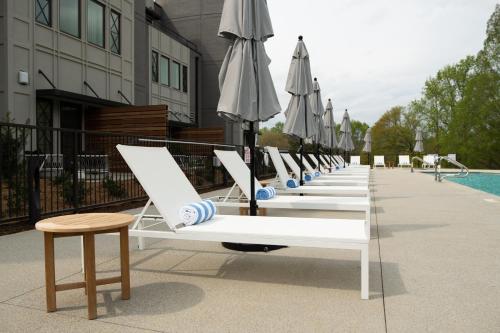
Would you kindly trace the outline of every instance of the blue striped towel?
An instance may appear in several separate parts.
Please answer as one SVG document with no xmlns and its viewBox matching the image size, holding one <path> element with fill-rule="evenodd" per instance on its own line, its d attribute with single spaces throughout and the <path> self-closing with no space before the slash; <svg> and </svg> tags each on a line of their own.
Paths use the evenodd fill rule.
<svg viewBox="0 0 500 333">
<path fill-rule="evenodd" d="M 195 225 L 209 220 L 213 218 L 216 213 L 216 208 L 214 204 L 211 200 L 202 200 L 204 201 L 189 204 L 184 206 L 180 209 L 179 214 L 181 220 L 186 226 Z"/>
<path fill-rule="evenodd" d="M 268 186 L 257 190 L 256 195 L 256 199 L 259 200 L 268 200 L 272 198 L 276 195 L 276 191 L 274 187 Z"/>
<path fill-rule="evenodd" d="M 310 181 L 314 178 L 309 174 L 306 174 L 304 177 L 305 181 Z"/>
<path fill-rule="evenodd" d="M 316 171 L 314 175 L 316 176 L 314 177 L 318 177 L 322 175 L 321 174 L 319 171 Z"/>
<path fill-rule="evenodd" d="M 289 188 L 295 188 L 299 187 L 299 182 L 295 179 L 292 178 L 287 181 L 286 186 Z"/>
</svg>

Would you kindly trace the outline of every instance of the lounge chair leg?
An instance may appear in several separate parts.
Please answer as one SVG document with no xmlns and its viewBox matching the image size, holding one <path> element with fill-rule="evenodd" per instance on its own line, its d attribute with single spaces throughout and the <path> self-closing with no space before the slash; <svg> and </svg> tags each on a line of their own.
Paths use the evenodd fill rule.
<svg viewBox="0 0 500 333">
<path fill-rule="evenodd" d="M 144 237 L 138 237 L 138 246 L 139 250 L 144 250 L 145 248 L 145 241 Z M 138 229 L 141 230 L 144 228 L 144 222 L 141 220 L 138 225 Z"/>
<path fill-rule="evenodd" d="M 361 299 L 369 299 L 369 255 L 368 244 L 366 244 L 361 251 Z"/>
</svg>

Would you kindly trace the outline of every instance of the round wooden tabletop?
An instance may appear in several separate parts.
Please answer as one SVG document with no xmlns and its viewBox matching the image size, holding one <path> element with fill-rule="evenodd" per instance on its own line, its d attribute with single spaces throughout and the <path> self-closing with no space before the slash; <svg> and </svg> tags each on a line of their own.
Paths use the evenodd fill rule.
<svg viewBox="0 0 500 333">
<path fill-rule="evenodd" d="M 127 226 L 135 220 L 134 216 L 128 214 L 114 213 L 89 213 L 85 214 L 77 214 L 60 216 L 46 219 L 36 223 L 35 227 L 38 231 L 57 233 L 70 233 L 87 232 L 102 231 L 120 228 L 121 227 Z"/>
</svg>

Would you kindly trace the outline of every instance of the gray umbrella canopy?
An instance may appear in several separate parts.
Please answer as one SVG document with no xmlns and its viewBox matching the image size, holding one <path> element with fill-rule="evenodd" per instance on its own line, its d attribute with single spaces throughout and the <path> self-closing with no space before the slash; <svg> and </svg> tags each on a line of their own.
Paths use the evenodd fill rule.
<svg viewBox="0 0 500 333">
<path fill-rule="evenodd" d="M 327 134 L 323 118 L 325 111 L 322 101 L 321 93 L 321 89 L 317 80 L 317 78 L 314 78 L 313 85 L 313 93 L 311 99 L 311 104 L 313 116 L 314 121 L 316 129 L 316 134 L 314 137 L 314 142 L 323 146 L 327 146 L 328 142 Z"/>
<path fill-rule="evenodd" d="M 363 151 L 369 153 L 370 153 L 372 148 L 371 147 L 372 142 L 371 133 L 371 128 L 368 128 L 365 134 L 364 139 L 365 145 L 364 143 Z"/>
<path fill-rule="evenodd" d="M 286 83 L 286 91 L 292 95 L 288 106 L 285 112 L 286 119 L 283 130 L 284 133 L 304 139 L 311 137 L 316 134 L 310 98 L 313 92 L 313 88 L 310 69 L 309 54 L 303 41 L 300 35 L 298 42 L 293 54 Z"/>
<path fill-rule="evenodd" d="M 340 129 L 341 134 L 340 141 L 338 147 L 339 148 L 341 149 L 345 152 L 354 150 L 354 145 L 352 139 L 352 131 L 351 127 L 350 118 L 347 109 L 346 109 L 344 113 Z"/>
<path fill-rule="evenodd" d="M 415 140 L 416 140 L 416 143 L 414 148 L 414 152 L 423 152 L 424 150 L 423 143 L 423 139 L 422 130 L 419 128 L 417 128 Z"/>
<path fill-rule="evenodd" d="M 337 148 L 338 144 L 336 135 L 336 131 L 334 119 L 333 114 L 333 107 L 330 99 L 329 98 L 325 109 L 324 119 L 324 123 L 327 134 L 327 142 L 326 146 L 333 149 Z"/>
<path fill-rule="evenodd" d="M 225 0 L 218 35 L 232 41 L 224 59 L 219 75 L 220 98 L 217 109 L 219 115 L 227 117 L 234 121 L 266 121 L 281 111 L 276 92 L 269 69 L 270 60 L 265 51 L 264 42 L 274 35 L 266 0 Z"/>
</svg>

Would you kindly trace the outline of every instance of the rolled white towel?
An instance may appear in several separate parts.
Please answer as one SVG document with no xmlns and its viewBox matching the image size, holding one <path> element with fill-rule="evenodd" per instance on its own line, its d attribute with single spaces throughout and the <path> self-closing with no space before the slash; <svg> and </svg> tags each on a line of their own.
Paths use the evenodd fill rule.
<svg viewBox="0 0 500 333">
<path fill-rule="evenodd" d="M 286 182 L 286 186 L 289 188 L 295 188 L 299 187 L 299 182 L 295 179 L 291 178 Z"/>
<path fill-rule="evenodd" d="M 214 204 L 211 200 L 202 200 L 204 201 L 189 204 L 184 206 L 180 209 L 179 214 L 181 220 L 186 226 L 195 225 L 209 220 L 213 218 L 216 213 L 216 208 Z"/>
<path fill-rule="evenodd" d="M 256 199 L 259 200 L 268 200 L 272 198 L 276 195 L 276 191 L 274 187 L 268 186 L 257 190 L 256 195 Z"/>
</svg>

